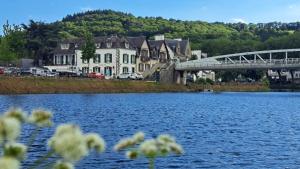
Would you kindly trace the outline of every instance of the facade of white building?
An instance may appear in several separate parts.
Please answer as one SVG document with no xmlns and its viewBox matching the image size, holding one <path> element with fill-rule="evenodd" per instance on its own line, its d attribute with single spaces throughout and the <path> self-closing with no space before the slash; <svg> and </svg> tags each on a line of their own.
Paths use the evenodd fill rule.
<svg viewBox="0 0 300 169">
<path fill-rule="evenodd" d="M 81 49 L 84 43 L 84 39 L 79 39 L 65 40 L 60 42 L 57 48 L 53 51 L 53 55 L 51 59 L 51 64 L 44 66 L 53 71 L 70 73 L 83 74 L 94 72 L 103 74 L 107 77 L 116 77 L 123 73 L 143 73 L 149 70 L 159 63 L 165 64 L 175 57 L 190 57 L 189 53 L 190 49 L 189 42 L 185 40 L 166 40 L 161 35 L 159 39 L 151 40 L 147 40 L 145 36 L 133 37 L 127 37 L 109 36 L 107 37 L 95 37 L 94 39 L 96 48 L 95 57 L 88 61 L 82 59 L 82 53 Z M 170 45 L 175 43 L 177 44 L 177 49 Z"/>
</svg>

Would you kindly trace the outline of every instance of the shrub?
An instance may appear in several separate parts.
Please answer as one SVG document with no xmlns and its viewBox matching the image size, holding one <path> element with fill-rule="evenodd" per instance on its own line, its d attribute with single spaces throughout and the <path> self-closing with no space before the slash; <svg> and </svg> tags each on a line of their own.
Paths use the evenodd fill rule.
<svg viewBox="0 0 300 169">
<path fill-rule="evenodd" d="M 0 165 L 1 169 L 19 169 L 21 163 L 26 157 L 27 150 L 28 150 L 35 140 L 39 132 L 44 128 L 49 127 L 53 124 L 52 119 L 52 113 L 43 109 L 35 110 L 28 116 L 22 109 L 12 108 L 0 116 L 0 144 L 2 144 L 3 149 L 0 148 L 1 155 L 0 160 Z M 88 152 L 94 150 L 99 153 L 103 152 L 105 149 L 105 142 L 97 133 L 90 133 L 84 134 L 78 126 L 71 124 L 62 124 L 57 127 L 54 135 L 48 140 L 49 151 L 42 157 L 34 162 L 30 169 L 40 168 L 40 164 L 47 163 L 48 158 L 54 156 L 58 157 L 57 163 L 48 165 L 48 168 L 59 169 L 73 169 L 76 162 L 78 161 L 88 154 Z M 35 130 L 31 134 L 27 141 L 27 145 L 18 143 L 18 139 L 20 135 L 22 125 L 26 125 L 27 124 L 35 126 Z"/>
</svg>

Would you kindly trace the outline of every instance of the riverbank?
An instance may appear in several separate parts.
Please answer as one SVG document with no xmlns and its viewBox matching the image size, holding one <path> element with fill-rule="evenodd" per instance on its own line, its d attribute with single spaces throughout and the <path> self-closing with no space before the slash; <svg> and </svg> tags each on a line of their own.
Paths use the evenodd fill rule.
<svg viewBox="0 0 300 169">
<path fill-rule="evenodd" d="M 153 82 L 139 81 L 133 81 L 107 80 L 89 79 L 69 78 L 61 78 L 57 79 L 51 78 L 29 77 L 0 77 L 0 94 L 43 94 L 66 93 L 149 93 L 172 92 L 199 92 L 203 91 L 207 89 L 212 90 L 216 92 L 248 92 L 269 91 L 268 87 L 258 84 L 236 84 L 214 85 L 209 86 L 205 85 L 186 85 L 188 86 L 173 84 L 161 84 Z"/>
<path fill-rule="evenodd" d="M 180 85 L 164 85 L 152 82 L 138 81 L 129 81 L 107 80 L 89 79 L 85 78 L 81 79 L 77 78 L 60 78 L 56 79 L 52 78 L 28 77 L 0 77 L 0 94 L 41 94 L 64 93 L 137 93 L 160 92 L 185 92 L 190 91 L 188 87 Z"/>
<path fill-rule="evenodd" d="M 148 93 L 171 92 L 198 92 L 203 90 L 208 89 L 218 92 L 229 91 L 241 92 L 264 91 L 268 91 L 268 88 L 262 85 L 256 84 L 252 84 L 236 85 L 232 84 L 207 86 L 201 85 L 188 85 L 188 86 L 173 84 L 161 84 L 153 82 L 139 81 L 130 81 L 108 80 L 89 79 L 67 78 L 61 78 L 55 79 L 51 78 L 29 77 L 0 77 L 0 94 L 44 94 L 67 93 Z"/>
</svg>

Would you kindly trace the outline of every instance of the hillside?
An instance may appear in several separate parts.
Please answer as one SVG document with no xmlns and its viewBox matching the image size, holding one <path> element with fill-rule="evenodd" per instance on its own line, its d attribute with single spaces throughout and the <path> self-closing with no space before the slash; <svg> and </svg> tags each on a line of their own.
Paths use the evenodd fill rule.
<svg viewBox="0 0 300 169">
<path fill-rule="evenodd" d="M 98 11 L 90 11 L 67 16 L 60 22 L 55 23 L 61 27 L 60 34 L 67 38 L 75 36 L 80 36 L 83 31 L 87 29 L 92 32 L 95 36 L 99 36 L 113 34 L 132 36 L 144 35 L 150 37 L 156 34 L 165 34 L 167 38 L 181 38 L 190 39 L 193 49 L 202 49 L 210 55 L 232 53 L 232 52 L 247 51 L 258 49 L 287 48 L 300 47 L 298 30 L 300 29 L 300 23 L 280 23 L 276 22 L 264 24 L 249 24 L 237 23 L 233 24 L 217 23 L 210 23 L 199 21 L 186 21 L 171 19 L 166 19 L 159 17 L 136 17 L 130 14 L 108 10 Z M 287 39 L 290 39 L 297 40 L 297 44 L 288 44 Z M 284 44 L 277 44 L 281 41 L 284 41 Z"/>
<path fill-rule="evenodd" d="M 7 63 L 12 60 L 23 57 L 42 58 L 46 60 L 51 53 L 52 49 L 56 47 L 58 40 L 64 39 L 68 39 L 82 36 L 83 32 L 90 31 L 95 36 L 100 36 L 114 34 L 129 36 L 134 36 L 143 35 L 149 38 L 157 34 L 164 34 L 168 38 L 180 38 L 189 39 L 192 45 L 192 49 L 200 49 L 209 54 L 209 56 L 239 52 L 268 49 L 295 48 L 300 48 L 300 22 L 294 23 L 280 23 L 276 22 L 263 24 L 223 23 L 210 23 L 199 21 L 186 21 L 171 19 L 165 19 L 161 17 L 137 17 L 130 14 L 108 10 L 91 11 L 69 15 L 59 21 L 50 24 L 41 22 L 32 21 L 27 25 L 4 25 L 4 37 L 0 37 L 0 61 Z"/>
</svg>

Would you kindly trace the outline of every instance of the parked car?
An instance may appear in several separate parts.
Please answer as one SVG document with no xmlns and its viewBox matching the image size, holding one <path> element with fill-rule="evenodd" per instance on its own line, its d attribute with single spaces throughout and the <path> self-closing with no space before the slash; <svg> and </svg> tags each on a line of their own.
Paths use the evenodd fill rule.
<svg viewBox="0 0 300 169">
<path fill-rule="evenodd" d="M 30 71 L 34 76 L 39 76 L 46 77 L 48 73 L 49 75 L 51 72 L 48 68 L 36 67 L 32 67 L 31 66 Z"/>
<path fill-rule="evenodd" d="M 19 75 L 24 76 L 29 76 L 33 75 L 30 69 L 31 68 L 21 68 L 19 71 Z"/>
<path fill-rule="evenodd" d="M 46 77 L 58 77 L 59 75 L 59 73 L 55 72 L 50 72 L 46 74 Z"/>
<path fill-rule="evenodd" d="M 117 79 L 130 79 L 131 74 L 129 73 L 123 73 L 118 76 L 117 75 Z"/>
<path fill-rule="evenodd" d="M 88 76 L 90 78 L 104 79 L 105 79 L 105 76 L 104 75 L 100 73 L 92 72 L 93 73 L 89 73 Z"/>
<path fill-rule="evenodd" d="M 3 75 L 4 73 L 4 68 L 1 67 L 0 70 L 0 75 Z"/>
<path fill-rule="evenodd" d="M 138 73 L 132 73 L 129 78 L 133 80 L 143 80 L 144 79 L 142 74 Z"/>
</svg>

